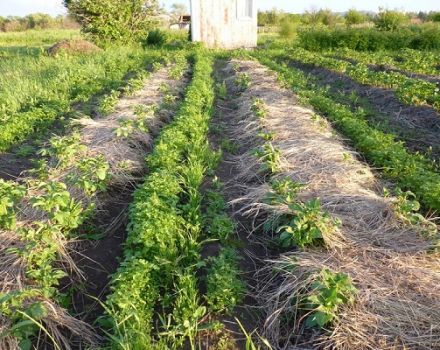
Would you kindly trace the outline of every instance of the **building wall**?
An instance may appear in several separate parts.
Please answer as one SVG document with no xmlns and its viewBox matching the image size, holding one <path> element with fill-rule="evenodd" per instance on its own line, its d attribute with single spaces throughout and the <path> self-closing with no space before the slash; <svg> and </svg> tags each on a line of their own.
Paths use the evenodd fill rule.
<svg viewBox="0 0 440 350">
<path fill-rule="evenodd" d="M 252 17 L 241 16 L 240 13 L 241 6 L 245 6 L 246 0 L 191 0 L 191 11 L 192 41 L 202 41 L 207 47 L 214 48 L 222 48 L 231 49 L 244 47 L 249 48 L 257 46 L 257 7 L 256 0 L 253 0 Z"/>
</svg>

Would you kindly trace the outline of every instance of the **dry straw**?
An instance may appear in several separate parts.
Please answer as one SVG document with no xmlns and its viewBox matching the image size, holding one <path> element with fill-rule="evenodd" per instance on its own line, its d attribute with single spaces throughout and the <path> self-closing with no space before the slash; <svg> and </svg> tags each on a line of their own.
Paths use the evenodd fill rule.
<svg viewBox="0 0 440 350">
<path fill-rule="evenodd" d="M 269 261 L 256 275 L 259 284 L 256 290 L 263 314 L 264 334 L 276 349 L 307 347 L 329 349 L 440 349 L 440 254 L 430 251 L 435 242 L 423 235 L 421 227 L 405 225 L 395 213 L 395 198 L 382 196 L 384 184 L 373 172 L 330 126 L 310 109 L 299 106 L 297 98 L 289 91 L 280 87 L 275 76 L 257 62 L 236 61 L 228 66 L 225 72 L 233 78 L 236 65 L 250 76 L 252 84 L 238 99 L 238 108 L 231 123 L 233 130 L 232 136 L 250 147 L 235 158 L 239 171 L 229 185 L 243 195 L 232 202 L 240 213 L 253 219 L 255 234 L 261 231 L 262 218 L 281 215 L 288 210 L 284 205 L 268 205 L 264 199 L 270 188 L 265 178 L 258 173 L 262 163 L 253 154 L 251 148 L 263 144 L 256 136 L 262 130 L 273 133 L 272 145 L 281 151 L 280 171 L 275 177 L 287 177 L 306 186 L 299 192 L 299 201 L 320 198 L 324 210 L 343 222 L 337 233 L 325 238 L 325 247 L 284 254 Z M 328 331 L 317 332 L 305 329 L 303 324 L 304 312 L 298 311 L 294 303 L 308 290 L 316 273 L 325 268 L 348 274 L 359 291 L 354 304 L 345 306 L 339 310 L 339 317 Z M 254 98 L 262 99 L 268 115 L 259 120 L 250 112 Z"/>
</svg>

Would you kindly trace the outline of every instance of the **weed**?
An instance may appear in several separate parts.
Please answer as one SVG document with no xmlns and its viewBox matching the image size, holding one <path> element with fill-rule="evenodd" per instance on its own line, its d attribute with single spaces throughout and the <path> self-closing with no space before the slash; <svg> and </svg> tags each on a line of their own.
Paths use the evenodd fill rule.
<svg viewBox="0 0 440 350">
<path fill-rule="evenodd" d="M 229 153 L 234 154 L 238 151 L 238 145 L 230 140 L 228 139 L 222 139 L 220 146 L 222 150 L 223 150 Z"/>
<path fill-rule="evenodd" d="M 224 80 L 223 83 L 217 83 L 216 86 L 217 96 L 221 99 L 225 100 L 227 98 L 228 92 L 227 88 L 226 83 Z"/>
</svg>

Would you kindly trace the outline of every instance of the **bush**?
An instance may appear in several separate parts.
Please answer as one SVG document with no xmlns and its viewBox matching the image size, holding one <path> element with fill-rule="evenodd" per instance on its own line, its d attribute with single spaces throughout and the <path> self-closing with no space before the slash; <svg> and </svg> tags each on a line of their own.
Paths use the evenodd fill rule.
<svg viewBox="0 0 440 350">
<path fill-rule="evenodd" d="M 147 37 L 145 41 L 144 40 L 144 45 L 155 45 L 159 46 L 163 45 L 168 41 L 168 37 L 167 33 L 159 29 L 154 29 L 149 32 Z"/>
<path fill-rule="evenodd" d="M 280 24 L 280 28 L 279 33 L 282 38 L 293 38 L 296 34 L 297 25 L 293 22 L 288 20 L 289 19 L 283 19 Z"/>
<path fill-rule="evenodd" d="M 362 51 L 396 50 L 404 48 L 410 48 L 418 50 L 427 50 L 440 49 L 440 28 L 436 27 L 414 26 L 412 27 L 407 27 L 394 31 L 384 31 L 375 29 L 363 28 L 340 28 L 332 30 L 322 28 L 318 29 L 303 29 L 298 32 L 300 45 L 307 50 L 315 51 L 319 51 L 337 48 L 345 48 Z"/>
<path fill-rule="evenodd" d="M 117 42 L 140 42 L 157 23 L 157 17 L 159 10 L 158 0 L 63 0 L 70 13 L 82 25 L 82 31 L 90 36 L 95 43 L 105 44 Z"/>
<path fill-rule="evenodd" d="M 354 9 L 350 9 L 346 14 L 345 17 L 346 25 L 349 26 L 350 26 L 363 23 L 367 21 L 367 19 L 365 15 L 361 12 Z"/>
</svg>

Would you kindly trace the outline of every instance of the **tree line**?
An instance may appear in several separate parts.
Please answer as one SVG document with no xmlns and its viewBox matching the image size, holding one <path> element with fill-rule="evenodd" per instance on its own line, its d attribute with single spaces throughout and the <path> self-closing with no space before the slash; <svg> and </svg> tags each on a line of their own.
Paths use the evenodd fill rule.
<svg viewBox="0 0 440 350">
<path fill-rule="evenodd" d="M 345 13 L 336 13 L 328 9 L 314 9 L 306 11 L 304 14 L 291 14 L 275 9 L 267 11 L 260 11 L 258 14 L 258 24 L 263 27 L 268 26 L 280 26 L 284 23 L 288 22 L 306 25 L 316 25 L 333 26 L 339 24 L 343 24 L 350 26 L 359 25 L 365 23 L 374 23 L 380 29 L 388 30 L 393 29 L 397 26 L 413 20 L 420 22 L 440 22 L 440 12 L 430 11 L 432 12 L 421 12 L 417 13 L 411 12 L 404 12 L 386 9 L 379 9 L 379 13 L 372 13 L 359 11 L 355 9 L 351 9 Z"/>
<path fill-rule="evenodd" d="M 0 31 L 5 32 L 10 32 L 30 30 L 58 29 L 74 29 L 79 28 L 79 25 L 72 17 L 68 16 L 58 15 L 60 16 L 53 17 L 47 14 L 39 13 L 35 13 L 22 17 L 16 16 L 12 16 L 4 17 L 0 16 Z"/>
</svg>

